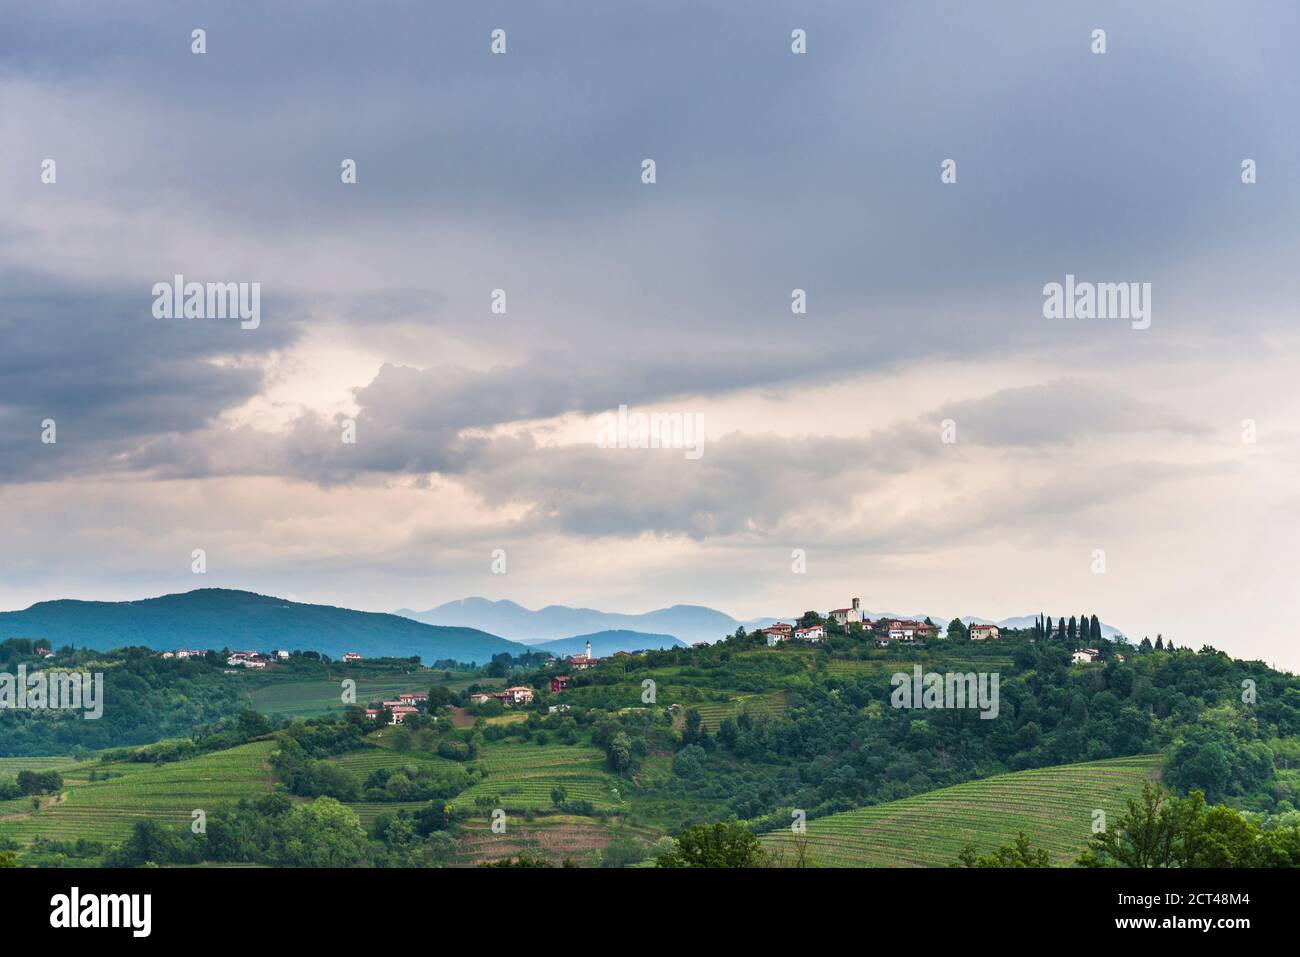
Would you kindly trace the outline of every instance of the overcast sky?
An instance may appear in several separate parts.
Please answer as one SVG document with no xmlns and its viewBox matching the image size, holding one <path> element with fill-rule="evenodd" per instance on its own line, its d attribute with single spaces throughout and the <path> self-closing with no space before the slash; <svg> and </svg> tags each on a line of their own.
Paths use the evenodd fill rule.
<svg viewBox="0 0 1300 957">
<path fill-rule="evenodd" d="M 426 607 L 469 595 L 635 612 L 676 603 L 708 604 L 741 618 L 844 606 L 950 615 L 1097 614 L 1135 638 L 1157 635 L 1300 669 L 1300 649 L 1287 623 L 1300 617 L 1297 299 L 1300 295 L 1300 11 L 1283 3 L 797 2 L 442 2 L 50 3 L 0 7 L 0 608 L 65 596 L 120 600 L 217 585 L 373 610 Z M 194 282 L 260 282 L 261 323 L 154 318 L 152 286 L 179 274 Z M 703 417 L 704 452 L 597 448 L 599 415 L 619 407 Z M 1044 285 L 1079 281 L 1151 283 L 1151 321 L 1044 318 Z M 791 313 L 794 288 L 807 290 L 807 314 Z M 807 54 L 791 53 L 793 29 L 807 31 Z M 506 290 L 507 314 L 490 311 L 492 290 Z M 195 548 L 206 550 L 207 574 L 190 571 Z M 190 52 L 194 29 L 206 30 L 206 54 Z M 357 183 L 342 183 L 343 160 L 356 160 Z M 943 160 L 956 161 L 956 183 L 940 182 Z M 489 49 L 495 28 L 506 31 L 506 54 Z M 1258 182 L 1242 183 L 1243 160 L 1255 160 Z"/>
</svg>

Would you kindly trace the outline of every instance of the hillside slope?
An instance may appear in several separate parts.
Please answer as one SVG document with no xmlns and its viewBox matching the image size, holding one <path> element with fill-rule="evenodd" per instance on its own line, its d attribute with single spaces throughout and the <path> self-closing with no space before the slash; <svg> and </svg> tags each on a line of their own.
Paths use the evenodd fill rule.
<svg viewBox="0 0 1300 957">
<path fill-rule="evenodd" d="M 1159 755 L 1144 755 L 998 775 L 867 808 L 840 813 L 807 822 L 808 852 L 814 866 L 865 867 L 946 867 L 953 864 L 964 845 L 973 844 L 981 854 L 1011 842 L 1023 830 L 1034 846 L 1046 849 L 1056 865 L 1070 865 L 1084 849 L 1091 832 L 1094 809 L 1103 809 L 1111 821 L 1123 808 L 1126 799 L 1139 793 L 1143 783 L 1156 777 Z M 787 859 L 795 855 L 794 836 L 788 830 L 762 838 L 769 850 L 783 849 Z"/>
<path fill-rule="evenodd" d="M 431 626 L 397 615 L 356 611 L 332 606 L 304 604 L 243 591 L 220 589 L 199 590 L 130 602 L 102 602 L 63 600 L 38 603 L 23 611 L 0 612 L 0 637 L 48 638 L 55 648 L 68 644 L 100 650 L 131 645 L 160 649 L 191 648 L 274 650 L 312 649 L 336 658 L 351 650 L 366 656 L 420 657 L 426 662 L 444 659 L 485 663 L 497 652 L 523 653 L 524 646 L 473 628 Z"/>
</svg>

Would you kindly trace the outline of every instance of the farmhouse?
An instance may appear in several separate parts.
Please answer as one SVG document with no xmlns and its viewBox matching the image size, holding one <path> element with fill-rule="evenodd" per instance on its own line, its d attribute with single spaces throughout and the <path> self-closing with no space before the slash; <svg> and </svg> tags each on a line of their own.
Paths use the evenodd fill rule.
<svg viewBox="0 0 1300 957">
<path fill-rule="evenodd" d="M 862 617 L 859 598 L 852 598 L 851 607 L 831 610 L 828 615 L 831 620 L 842 626 L 847 626 L 851 623 L 861 623 Z"/>
<path fill-rule="evenodd" d="M 707 648 L 711 646 L 709 642 L 705 641 L 699 641 L 691 644 L 691 649 L 702 649 Z"/>
<path fill-rule="evenodd" d="M 888 639 L 891 641 L 910 641 L 915 639 L 916 635 L 916 627 L 915 622 L 899 620 L 893 620 L 888 623 L 887 628 Z"/>
<path fill-rule="evenodd" d="M 470 702 L 473 704 L 482 704 L 492 699 L 493 695 L 479 691 L 478 693 L 472 693 L 469 697 Z"/>
<path fill-rule="evenodd" d="M 401 704 L 411 706 L 415 706 L 428 701 L 428 693 L 401 693 L 398 697 Z"/>
<path fill-rule="evenodd" d="M 550 682 L 550 689 L 552 693 L 559 693 L 569 688 L 571 680 L 570 676 L 565 675 L 553 676 Z"/>
<path fill-rule="evenodd" d="M 398 705 L 389 709 L 392 715 L 389 724 L 395 725 L 404 723 L 404 719 L 409 715 L 419 713 L 419 709 L 411 706 Z"/>
<path fill-rule="evenodd" d="M 808 626 L 794 629 L 793 636 L 794 640 L 805 641 L 813 643 L 820 643 L 825 636 L 825 631 L 823 626 L 819 625 Z"/>
<path fill-rule="evenodd" d="M 346 663 L 349 662 L 358 662 L 363 660 L 362 656 L 358 653 L 354 652 L 347 652 L 342 657 L 342 661 Z"/>
<path fill-rule="evenodd" d="M 776 647 L 785 640 L 790 637 L 791 631 L 790 626 L 779 623 L 762 629 L 768 647 Z"/>
<path fill-rule="evenodd" d="M 999 629 L 997 625 L 991 624 L 972 624 L 969 628 L 969 636 L 970 640 L 976 640 L 997 639 L 999 636 Z"/>
<path fill-rule="evenodd" d="M 497 693 L 495 696 L 506 704 L 531 704 L 534 698 L 534 693 L 532 689 L 524 686 L 516 686 Z"/>
<path fill-rule="evenodd" d="M 282 661 L 290 659 L 290 652 L 286 650 L 277 650 L 273 653 L 277 659 Z"/>
<path fill-rule="evenodd" d="M 1098 649 L 1086 648 L 1074 652 L 1072 656 L 1072 663 L 1077 664 L 1090 663 L 1096 661 L 1100 657 L 1100 653 Z"/>
</svg>

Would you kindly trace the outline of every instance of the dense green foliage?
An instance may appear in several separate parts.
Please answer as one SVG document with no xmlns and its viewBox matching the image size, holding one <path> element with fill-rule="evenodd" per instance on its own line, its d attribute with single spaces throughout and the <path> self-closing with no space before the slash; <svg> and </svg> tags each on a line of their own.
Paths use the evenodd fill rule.
<svg viewBox="0 0 1300 957">
<path fill-rule="evenodd" d="M 1300 826 L 1275 826 L 1263 829 L 1233 809 L 1221 805 L 1209 806 L 1199 790 L 1184 799 L 1153 786 L 1146 787 L 1140 799 L 1129 800 L 1126 812 L 1112 826 L 1092 837 L 1089 848 L 1079 860 L 1082 866 L 1143 868 L 1172 867 L 1241 868 L 1300 867 Z"/>
</svg>

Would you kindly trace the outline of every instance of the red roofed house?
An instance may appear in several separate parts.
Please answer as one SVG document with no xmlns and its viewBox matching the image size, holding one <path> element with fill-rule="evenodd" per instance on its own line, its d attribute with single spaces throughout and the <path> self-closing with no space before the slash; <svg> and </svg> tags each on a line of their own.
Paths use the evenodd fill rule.
<svg viewBox="0 0 1300 957">
<path fill-rule="evenodd" d="M 571 678 L 566 675 L 552 677 L 550 684 L 550 689 L 552 693 L 557 693 L 566 690 L 570 685 Z"/>
<path fill-rule="evenodd" d="M 524 686 L 517 686 L 506 689 L 495 696 L 503 700 L 503 703 L 512 704 L 528 704 L 532 703 L 534 697 L 534 693 L 532 689 Z"/>
<path fill-rule="evenodd" d="M 394 725 L 403 723 L 406 716 L 412 714 L 418 714 L 420 709 L 410 706 L 399 705 L 390 709 L 392 717 L 389 723 Z"/>
<path fill-rule="evenodd" d="M 999 636 L 999 629 L 997 625 L 991 624 L 972 624 L 969 628 L 969 636 L 971 640 L 976 640 L 997 639 Z"/>
<path fill-rule="evenodd" d="M 775 647 L 782 642 L 791 636 L 791 626 L 778 623 L 776 625 L 770 626 L 762 629 L 768 647 Z"/>
<path fill-rule="evenodd" d="M 345 662 L 354 662 L 363 660 L 361 654 L 354 652 L 348 652 L 343 655 L 342 660 Z"/>
</svg>

